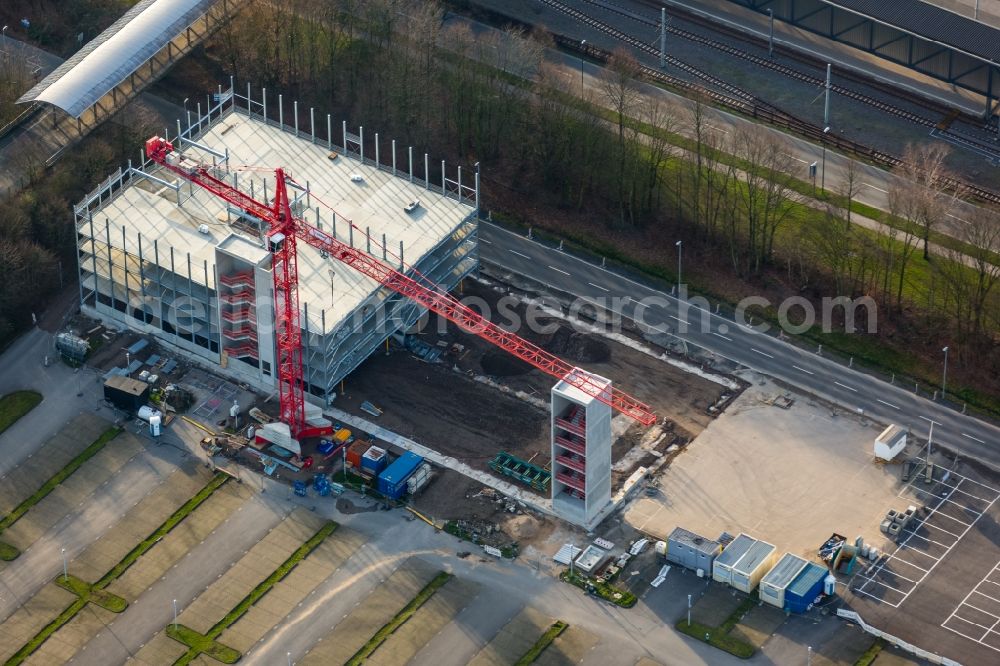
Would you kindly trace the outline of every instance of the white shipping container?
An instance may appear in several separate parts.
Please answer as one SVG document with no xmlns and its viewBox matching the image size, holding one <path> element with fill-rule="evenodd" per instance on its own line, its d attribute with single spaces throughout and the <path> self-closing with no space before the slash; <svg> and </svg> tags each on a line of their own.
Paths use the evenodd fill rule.
<svg viewBox="0 0 1000 666">
<path fill-rule="evenodd" d="M 406 481 L 408 494 L 413 494 L 420 490 L 430 479 L 431 471 L 431 466 L 427 463 L 423 463 Z"/>
</svg>

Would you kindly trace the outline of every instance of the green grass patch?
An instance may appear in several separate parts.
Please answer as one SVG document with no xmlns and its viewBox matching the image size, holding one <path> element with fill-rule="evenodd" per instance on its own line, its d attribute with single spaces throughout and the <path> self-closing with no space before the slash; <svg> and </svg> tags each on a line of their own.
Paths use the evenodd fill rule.
<svg viewBox="0 0 1000 666">
<path fill-rule="evenodd" d="M 607 583 L 583 575 L 576 571 L 570 572 L 568 569 L 560 574 L 560 579 L 576 586 L 593 595 L 624 608 L 632 608 L 637 602 L 637 597 L 627 590 L 621 589 Z"/>
<path fill-rule="evenodd" d="M 0 520 L 0 534 L 16 522 L 34 506 L 49 494 L 88 460 L 98 453 L 108 442 L 120 433 L 123 429 L 116 427 L 112 427 L 105 431 L 101 436 L 75 457 L 64 467 L 51 477 L 36 491 Z M 0 547 L 0 558 L 8 561 L 16 558 L 20 553 L 15 547 L 3 543 Z"/>
<path fill-rule="evenodd" d="M 444 572 L 439 572 L 427 585 L 416 594 L 412 600 L 381 628 L 346 662 L 344 666 L 361 666 L 389 636 L 401 626 L 441 587 L 452 578 L 451 574 Z"/>
<path fill-rule="evenodd" d="M 224 617 L 209 629 L 205 636 L 207 640 L 215 641 L 222 633 L 226 629 L 234 624 L 258 601 L 265 595 L 320 544 L 324 540 L 338 528 L 338 524 L 332 521 L 328 521 L 308 540 L 297 549 L 276 569 L 264 580 L 259 584 Z M 189 646 L 189 650 L 174 662 L 174 666 L 183 666 L 192 662 L 202 651 L 193 646 Z"/>
<path fill-rule="evenodd" d="M 202 503 L 219 487 L 230 478 L 220 472 L 201 490 L 174 513 L 158 528 L 131 551 L 103 577 L 90 587 L 86 597 L 79 592 L 88 584 L 71 576 L 69 581 L 62 581 L 62 575 L 57 578 L 56 583 L 78 595 L 78 599 L 71 604 L 52 621 L 40 630 L 37 634 L 6 662 L 4 666 L 16 666 L 22 663 L 32 654 L 53 634 L 66 624 L 90 602 L 100 605 L 114 612 L 120 598 L 110 593 L 105 592 L 105 588 L 133 564 L 140 556 L 146 552 L 168 532 Z M 110 432 L 106 431 L 102 438 Z"/>
<path fill-rule="evenodd" d="M 55 581 L 57 585 L 74 593 L 81 599 L 99 606 L 111 612 L 122 613 L 127 607 L 127 601 L 121 597 L 103 589 L 99 589 L 77 577 L 70 574 L 67 576 L 59 575 Z"/>
<path fill-rule="evenodd" d="M 751 595 L 739 605 L 719 627 L 713 627 L 694 621 L 689 624 L 686 617 L 679 620 L 674 625 L 680 632 L 697 639 L 706 642 L 715 647 L 743 659 L 748 659 L 754 654 L 755 650 L 754 646 L 729 635 L 730 631 L 738 624 L 740 620 L 753 606 L 756 602 L 755 596 Z"/>
<path fill-rule="evenodd" d="M 5 561 L 12 561 L 21 555 L 20 551 L 15 547 L 0 540 L 0 560 Z"/>
<path fill-rule="evenodd" d="M 884 642 L 880 639 L 875 639 L 872 644 L 858 659 L 853 666 L 870 666 L 875 660 L 884 647 Z"/>
<path fill-rule="evenodd" d="M 190 628 L 180 624 L 169 624 L 166 630 L 167 636 L 185 645 L 200 654 L 204 654 L 216 660 L 226 664 L 235 664 L 242 656 L 240 652 L 207 637 Z"/>
<path fill-rule="evenodd" d="M 0 435 L 2 433 L 41 402 L 43 398 L 41 394 L 31 390 L 23 390 L 10 393 L 0 398 Z"/>
<path fill-rule="evenodd" d="M 542 653 L 569 625 L 562 621 L 556 621 L 550 627 L 522 657 L 515 663 L 515 666 L 528 666 L 534 663 Z"/>
</svg>

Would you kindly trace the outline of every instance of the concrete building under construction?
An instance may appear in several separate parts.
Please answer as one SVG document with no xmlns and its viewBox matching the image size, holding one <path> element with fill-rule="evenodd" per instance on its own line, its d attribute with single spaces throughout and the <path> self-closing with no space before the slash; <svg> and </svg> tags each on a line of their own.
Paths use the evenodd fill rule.
<svg viewBox="0 0 1000 666">
<path fill-rule="evenodd" d="M 151 335 L 169 348 L 223 368 L 226 373 L 264 389 L 274 384 L 275 354 L 271 257 L 265 242 L 266 225 L 199 188 L 194 188 L 145 158 L 115 173 L 74 208 L 78 234 L 80 299 L 84 312 Z M 425 154 L 414 163 L 413 149 L 397 149 L 396 143 L 349 132 L 345 123 L 336 124 L 310 109 L 308 115 L 274 97 L 242 95 L 231 89 L 217 95 L 213 108 L 170 133 L 175 148 L 201 161 L 217 164 L 230 181 L 259 200 L 270 201 L 274 190 L 273 167 L 285 167 L 303 188 L 292 190 L 294 212 L 312 224 L 410 274 L 416 271 L 449 290 L 478 267 L 477 217 L 478 175 L 434 165 Z M 412 326 L 423 313 L 419 306 L 303 243 L 298 253 L 298 265 L 305 390 L 319 403 L 332 400 L 339 382 L 393 334 Z"/>
</svg>

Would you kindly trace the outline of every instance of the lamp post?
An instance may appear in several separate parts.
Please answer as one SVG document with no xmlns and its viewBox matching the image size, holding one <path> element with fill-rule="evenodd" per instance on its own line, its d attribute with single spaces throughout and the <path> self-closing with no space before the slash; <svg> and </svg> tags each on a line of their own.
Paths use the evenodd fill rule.
<svg viewBox="0 0 1000 666">
<path fill-rule="evenodd" d="M 290 651 L 286 653 L 287 661 L 288 666 L 292 666 L 291 652 Z"/>
<path fill-rule="evenodd" d="M 825 169 L 826 147 L 825 145 L 826 137 L 831 127 L 827 126 L 823 128 L 822 147 L 822 156 L 821 179 L 821 193 L 825 194 Z"/>
<path fill-rule="evenodd" d="M 173 598 L 173 624 L 175 631 L 177 627 L 177 600 Z"/>
<path fill-rule="evenodd" d="M 675 244 L 677 248 L 678 253 L 677 268 L 677 283 L 678 295 L 680 295 L 680 291 L 682 279 L 682 241 L 678 240 Z"/>
<path fill-rule="evenodd" d="M 64 575 L 63 578 L 64 582 L 68 580 L 68 571 L 66 555 L 66 549 L 62 547 L 61 551 L 63 566 L 63 571 Z"/>
<path fill-rule="evenodd" d="M 583 54 L 585 53 L 586 41 L 585 39 L 580 42 L 582 54 L 581 52 L 580 65 L 580 71 L 581 93 L 582 97 L 584 90 L 584 63 Z"/>
<path fill-rule="evenodd" d="M 773 48 L 774 26 L 774 20 L 773 9 L 769 8 L 767 10 L 769 18 L 769 58 L 773 58 Z"/>
<path fill-rule="evenodd" d="M 191 124 L 191 120 L 190 113 L 187 109 L 187 104 L 190 98 L 185 97 L 182 104 L 183 106 L 183 110 L 185 114 L 187 122 L 188 131 L 190 131 Z"/>
<path fill-rule="evenodd" d="M 942 350 L 944 354 L 943 376 L 942 383 L 942 401 L 944 400 L 946 392 L 947 380 L 948 357 L 949 347 L 945 346 Z"/>
</svg>

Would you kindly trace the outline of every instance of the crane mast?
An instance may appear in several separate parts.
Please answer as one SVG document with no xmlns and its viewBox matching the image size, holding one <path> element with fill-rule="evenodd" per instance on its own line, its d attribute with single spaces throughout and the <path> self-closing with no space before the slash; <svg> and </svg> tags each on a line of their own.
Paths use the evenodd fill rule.
<svg viewBox="0 0 1000 666">
<path fill-rule="evenodd" d="M 302 361 L 302 339 L 299 321 L 296 242 L 300 240 L 466 330 L 475 334 L 539 369 L 575 387 L 644 425 L 652 425 L 657 418 L 647 405 L 619 390 L 594 380 L 590 374 L 569 364 L 534 344 L 490 322 L 443 290 L 429 288 L 372 256 L 297 218 L 292 214 L 287 191 L 288 178 L 283 169 L 275 169 L 276 193 L 273 204 L 259 202 L 211 173 L 213 167 L 188 161 L 173 151 L 173 146 L 163 138 L 154 137 L 146 141 L 146 154 L 156 163 L 268 224 L 269 249 L 273 255 L 275 327 L 281 420 L 288 425 L 293 437 L 298 437 L 305 427 Z"/>
</svg>

